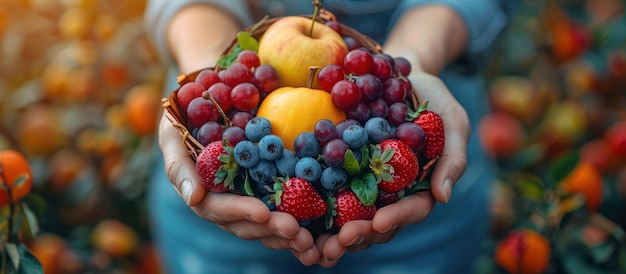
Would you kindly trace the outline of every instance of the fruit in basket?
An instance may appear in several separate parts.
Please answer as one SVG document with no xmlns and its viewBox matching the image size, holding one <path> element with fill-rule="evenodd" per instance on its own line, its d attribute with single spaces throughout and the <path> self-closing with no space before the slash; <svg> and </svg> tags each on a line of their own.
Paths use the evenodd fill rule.
<svg viewBox="0 0 626 274">
<path fill-rule="evenodd" d="M 233 149 L 222 141 L 214 141 L 203 148 L 198 157 L 196 163 L 196 168 L 203 184 L 210 192 L 225 192 L 233 189 L 233 181 L 239 166 L 235 160 L 233 153 Z"/>
<path fill-rule="evenodd" d="M 443 123 L 438 113 L 431 111 L 427 109 L 427 102 L 422 105 L 414 115 L 416 116 L 413 121 L 418 125 L 421 126 L 425 133 L 426 137 L 426 142 L 421 152 L 424 157 L 431 159 L 440 156 L 443 151 L 445 140 L 445 135 Z"/>
<path fill-rule="evenodd" d="M 345 113 L 334 106 L 329 93 L 319 89 L 283 87 L 273 91 L 261 102 L 257 112 L 257 117 L 263 117 L 270 121 L 272 126 L 272 134 L 279 136 L 283 140 L 285 148 L 294 150 L 294 141 L 299 133 L 306 132 L 312 132 L 317 122 L 323 119 L 327 119 L 336 124 L 346 119 Z"/>
<path fill-rule="evenodd" d="M 262 64 L 268 64 L 275 68 L 280 76 L 280 87 L 305 87 L 309 76 L 309 66 L 323 67 L 332 64 L 342 64 L 348 49 L 342 37 L 333 29 L 320 23 L 313 24 L 312 19 L 298 16 L 287 16 L 279 19 L 268 28 L 260 39 L 258 53 Z M 317 79 L 313 83 L 313 87 L 317 89 Z"/>
<path fill-rule="evenodd" d="M 379 150 L 375 153 L 376 157 L 372 157 L 370 164 L 374 173 L 380 180 L 377 187 L 386 192 L 396 192 L 402 189 L 408 185 L 417 177 L 419 170 L 419 165 L 418 160 L 412 150 L 406 144 L 398 140 L 388 139 L 381 142 L 377 148 Z"/>
<path fill-rule="evenodd" d="M 275 195 L 274 197 L 277 211 L 289 213 L 299 222 L 320 218 L 327 212 L 327 205 L 323 199 L 308 181 L 302 178 L 292 177 L 283 182 L 277 182 L 274 187 Z"/>
<path fill-rule="evenodd" d="M 351 220 L 372 220 L 376 212 L 376 208 L 375 205 L 365 206 L 359 199 L 353 191 L 349 189 L 345 189 L 340 191 L 331 199 L 332 215 L 334 223 L 337 227 L 341 227 Z"/>
</svg>

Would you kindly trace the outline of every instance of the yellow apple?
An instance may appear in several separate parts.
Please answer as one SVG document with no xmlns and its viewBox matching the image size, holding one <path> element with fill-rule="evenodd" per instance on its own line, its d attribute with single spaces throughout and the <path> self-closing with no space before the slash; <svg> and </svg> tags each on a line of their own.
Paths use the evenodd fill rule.
<svg viewBox="0 0 626 274">
<path fill-rule="evenodd" d="M 305 87 L 310 74 L 309 67 L 317 65 L 320 69 L 329 64 L 342 64 L 348 49 L 342 37 L 333 29 L 318 22 L 314 24 L 311 36 L 309 36 L 312 23 L 312 19 L 299 16 L 287 16 L 279 19 L 270 26 L 260 39 L 258 53 L 262 64 L 268 64 L 274 67 L 279 74 L 280 81 L 279 86 L 284 87 Z M 317 72 L 310 87 L 317 88 Z"/>
</svg>

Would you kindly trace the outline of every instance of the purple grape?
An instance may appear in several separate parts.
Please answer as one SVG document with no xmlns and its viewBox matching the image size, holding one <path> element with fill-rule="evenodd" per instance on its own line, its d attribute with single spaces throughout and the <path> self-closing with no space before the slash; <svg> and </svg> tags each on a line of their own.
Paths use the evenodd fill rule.
<svg viewBox="0 0 626 274">
<path fill-rule="evenodd" d="M 245 132 L 242 128 L 238 127 L 231 126 L 223 130 L 222 137 L 224 139 L 228 140 L 229 144 L 233 146 L 237 145 L 240 141 L 246 140 Z"/>
<path fill-rule="evenodd" d="M 396 138 L 408 145 L 414 152 L 418 152 L 424 147 L 426 140 L 425 133 L 422 127 L 412 122 L 406 122 L 399 125 L 396 130 L 395 134 Z"/>
<path fill-rule="evenodd" d="M 198 130 L 197 135 L 197 139 L 201 144 L 205 146 L 211 142 L 221 140 L 223 132 L 221 125 L 216 122 L 210 121 L 203 124 Z"/>
<path fill-rule="evenodd" d="M 371 102 L 379 97 L 383 85 L 380 79 L 375 76 L 371 74 L 363 74 L 356 79 L 355 83 L 359 89 L 361 93 L 361 101 L 365 103 Z"/>
<path fill-rule="evenodd" d="M 371 112 L 370 116 L 373 117 L 378 117 L 387 118 L 388 116 L 388 106 L 386 102 L 381 98 L 379 98 L 367 104 Z"/>
<path fill-rule="evenodd" d="M 403 123 L 407 122 L 406 118 L 407 116 L 408 111 L 408 107 L 406 103 L 402 102 L 396 102 L 389 106 L 388 117 L 389 122 L 394 126 L 398 126 Z"/>
<path fill-rule="evenodd" d="M 315 124 L 314 129 L 314 133 L 316 140 L 317 140 L 321 143 L 325 143 L 329 141 L 338 137 L 338 135 L 337 130 L 335 124 L 331 121 L 327 119 L 321 119 Z"/>
<path fill-rule="evenodd" d="M 344 160 L 345 154 L 349 147 L 347 143 L 341 139 L 333 139 L 326 144 L 323 149 L 323 158 L 325 165 L 333 167 L 342 168 L 344 164 Z"/>
<path fill-rule="evenodd" d="M 336 125 L 338 136 L 342 136 L 344 130 L 351 125 L 361 125 L 361 123 L 354 119 L 347 119 L 343 121 Z"/>
<path fill-rule="evenodd" d="M 360 123 L 365 123 L 371 116 L 371 111 L 369 107 L 364 103 L 360 102 L 355 109 L 350 111 L 346 112 L 346 116 L 348 119 L 352 119 L 356 120 Z"/>
<path fill-rule="evenodd" d="M 314 132 L 303 132 L 298 135 L 294 141 L 294 150 L 296 154 L 299 158 L 307 157 L 311 157 L 316 158 L 319 154 L 321 150 L 321 146 L 319 142 L 315 137 Z"/>
</svg>

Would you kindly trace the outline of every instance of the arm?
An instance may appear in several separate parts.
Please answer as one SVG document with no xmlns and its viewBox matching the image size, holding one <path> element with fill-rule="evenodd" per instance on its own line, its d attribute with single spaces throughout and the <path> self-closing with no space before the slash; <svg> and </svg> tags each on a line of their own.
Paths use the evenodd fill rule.
<svg viewBox="0 0 626 274">
<path fill-rule="evenodd" d="M 216 224 L 225 230 L 247 240 L 260 240 L 265 246 L 275 249 L 290 249 L 305 264 L 312 264 L 318 260 L 319 253 L 313 244 L 313 238 L 307 230 L 300 227 L 296 220 L 289 214 L 269 211 L 261 201 L 255 198 L 226 193 L 209 193 L 201 183 L 195 169 L 195 164 L 180 141 L 180 137 L 167 118 L 162 117 L 159 127 L 159 145 L 163 154 L 167 175 L 175 189 L 188 206 L 200 217 Z M 173 62 L 179 68 L 181 73 L 188 73 L 215 64 L 221 53 L 234 38 L 238 30 L 242 29 L 242 24 L 232 15 L 213 5 L 193 4 L 180 8 L 164 26 L 165 37 L 161 43 L 161 55 Z"/>
</svg>

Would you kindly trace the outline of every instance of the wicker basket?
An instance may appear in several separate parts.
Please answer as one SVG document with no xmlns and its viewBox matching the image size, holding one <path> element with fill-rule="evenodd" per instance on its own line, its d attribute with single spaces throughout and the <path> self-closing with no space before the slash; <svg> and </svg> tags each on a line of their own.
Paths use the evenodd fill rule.
<svg viewBox="0 0 626 274">
<path fill-rule="evenodd" d="M 182 141 L 187 148 L 189 153 L 195 161 L 198 155 L 204 147 L 201 143 L 192 136 L 190 131 L 186 127 L 186 119 L 185 112 L 179 109 L 176 99 L 176 95 L 180 87 L 189 82 L 193 82 L 198 75 L 203 69 L 202 69 L 186 75 L 184 74 L 178 75 L 177 80 L 179 87 L 170 94 L 169 97 L 162 99 L 162 104 L 165 110 L 165 115 L 176 129 L 182 137 Z M 382 46 L 372 39 L 362 34 L 355 29 L 340 23 L 343 35 L 353 38 L 363 47 L 368 49 L 375 54 L 382 53 Z M 258 40 L 273 23 L 277 21 L 280 17 L 275 18 L 270 18 L 262 22 L 258 25 L 249 27 L 243 30 L 249 32 L 254 28 L 252 35 Z M 336 17 L 329 11 L 321 9 L 319 14 L 315 19 L 322 24 L 330 21 L 336 21 Z M 429 175 L 430 171 L 438 159 L 434 158 L 422 166 L 421 177 L 416 181 L 421 182 Z M 419 95 L 415 89 L 411 89 L 411 104 L 412 110 L 416 110 L 421 102 Z M 237 40 L 235 38 L 222 54 L 222 56 L 226 55 L 232 52 L 237 44 Z M 205 69 L 213 69 L 218 72 L 220 67 L 208 67 Z M 311 19 L 312 15 L 300 15 Z"/>
</svg>

